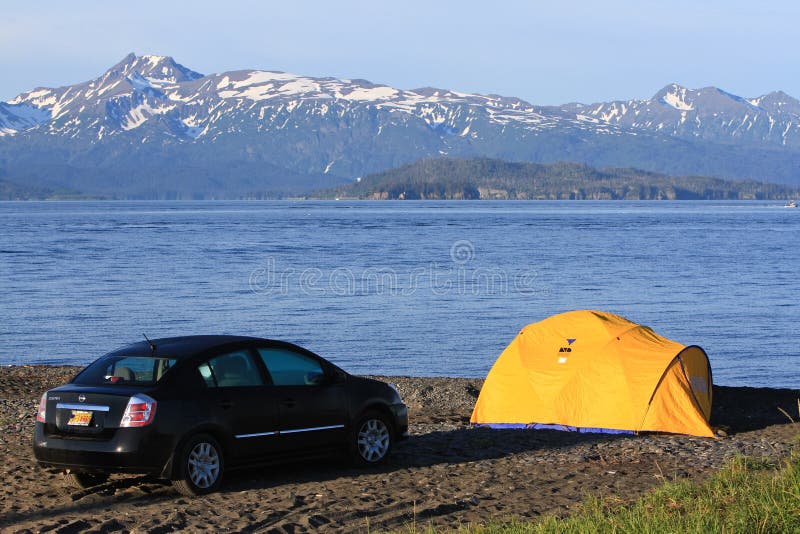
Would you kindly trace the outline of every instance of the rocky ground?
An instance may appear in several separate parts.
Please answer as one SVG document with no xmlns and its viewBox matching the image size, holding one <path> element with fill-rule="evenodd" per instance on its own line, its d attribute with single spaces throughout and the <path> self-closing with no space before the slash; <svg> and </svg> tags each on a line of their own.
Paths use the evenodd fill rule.
<svg viewBox="0 0 800 534">
<path fill-rule="evenodd" d="M 721 430 L 719 439 L 664 435 L 618 436 L 547 431 L 493 430 L 468 427 L 468 418 L 483 381 L 474 379 L 386 377 L 399 388 L 411 410 L 411 438 L 399 444 L 387 466 L 359 471 L 342 462 L 327 461 L 248 471 L 228 475 L 220 492 L 193 500 L 176 494 L 171 486 L 149 477 L 114 475 L 109 482 L 90 490 L 65 490 L 58 472 L 37 467 L 31 453 L 31 438 L 37 402 L 42 392 L 71 378 L 75 367 L 0 367 L 0 517 L 0 530 L 11 532 L 106 532 L 239 531 L 243 532 L 372 531 L 418 526 L 452 527 L 515 518 L 534 518 L 543 514 L 566 514 L 589 494 L 602 495 L 617 500 L 632 500 L 662 481 L 685 478 L 702 479 L 736 455 L 743 454 L 778 463 L 793 449 L 800 428 L 797 424 L 799 391 L 715 386 L 712 424 Z"/>
</svg>

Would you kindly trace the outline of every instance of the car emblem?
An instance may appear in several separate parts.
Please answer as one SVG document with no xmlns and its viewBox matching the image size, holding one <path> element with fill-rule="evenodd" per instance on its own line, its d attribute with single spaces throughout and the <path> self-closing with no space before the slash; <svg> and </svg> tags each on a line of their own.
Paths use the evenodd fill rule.
<svg viewBox="0 0 800 534">
<path fill-rule="evenodd" d="M 81 394 L 78 396 L 78 400 L 81 402 L 85 402 L 86 398 L 85 395 Z"/>
</svg>

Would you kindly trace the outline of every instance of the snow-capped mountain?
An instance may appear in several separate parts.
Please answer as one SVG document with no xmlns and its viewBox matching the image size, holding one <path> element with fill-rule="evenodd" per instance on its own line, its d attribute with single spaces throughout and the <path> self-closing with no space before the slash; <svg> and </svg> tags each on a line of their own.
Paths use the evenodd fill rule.
<svg viewBox="0 0 800 534">
<path fill-rule="evenodd" d="M 502 126 L 511 124 L 535 131 L 556 127 L 564 118 L 546 117 L 536 112 L 533 106 L 520 99 L 468 94 L 430 88 L 408 91 L 359 80 L 305 77 L 281 72 L 244 70 L 204 76 L 175 63 L 171 57 L 137 56 L 131 54 L 98 78 L 79 85 L 54 89 L 40 88 L 20 95 L 6 105 L 9 118 L 4 134 L 12 135 L 25 130 L 61 136 L 79 137 L 94 140 L 136 129 L 158 117 L 162 132 L 191 141 L 201 138 L 216 139 L 229 134 L 245 132 L 263 132 L 298 127 L 296 120 L 318 117 L 338 122 L 343 116 L 361 107 L 383 115 L 386 123 L 417 120 L 429 128 L 450 135 L 477 138 L 479 133 L 470 130 L 472 123 L 480 119 Z M 376 135 L 380 135 L 385 124 L 378 121 Z"/>
<path fill-rule="evenodd" d="M 203 76 L 176 63 L 171 58 L 147 55 L 139 57 L 131 54 L 98 78 L 81 84 L 53 89 L 41 88 L 19 95 L 9 103 L 9 115 L 16 114 L 17 110 L 36 110 L 39 114 L 23 128 L 6 128 L 5 134 L 9 135 L 34 128 L 38 132 L 58 135 L 92 137 L 101 140 L 103 136 L 138 127 L 155 115 L 168 115 L 177 108 L 169 96 L 184 84 L 199 79 Z"/>
<path fill-rule="evenodd" d="M 89 193 L 139 197 L 206 197 L 298 191 L 338 184 L 368 173 L 433 156 L 487 156 L 520 161 L 572 160 L 598 165 L 632 166 L 676 174 L 711 174 L 796 183 L 800 158 L 800 102 L 780 92 L 746 100 L 713 88 L 691 90 L 670 85 L 648 100 L 540 108 L 520 99 L 431 88 L 404 90 L 360 80 L 309 77 L 274 71 L 243 70 L 203 76 L 168 57 L 130 54 L 96 79 L 72 86 L 34 89 L 0 105 L 0 178 L 36 186 L 67 187 Z"/>
<path fill-rule="evenodd" d="M 773 92 L 756 98 L 743 98 L 713 87 L 692 90 L 673 83 L 661 90 L 648 100 L 618 101 L 588 105 L 574 104 L 559 107 L 553 110 L 568 115 L 582 115 L 599 119 L 604 122 L 637 130 L 661 133 L 689 140 L 700 139 L 723 143 L 800 148 L 800 101 L 780 91 Z"/>
</svg>

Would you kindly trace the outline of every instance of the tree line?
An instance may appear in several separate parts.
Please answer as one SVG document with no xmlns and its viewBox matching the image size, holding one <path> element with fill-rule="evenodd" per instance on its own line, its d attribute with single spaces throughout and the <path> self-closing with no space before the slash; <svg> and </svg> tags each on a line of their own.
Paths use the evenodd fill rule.
<svg viewBox="0 0 800 534">
<path fill-rule="evenodd" d="M 490 158 L 436 158 L 424 160 L 365 177 L 359 181 L 314 195 L 325 198 L 394 199 L 416 200 L 421 199 L 537 199 L 550 200 L 567 199 L 652 200 L 661 199 L 684 200 L 694 199 L 717 200 L 749 199 L 766 200 L 780 200 L 799 197 L 797 188 L 751 180 L 729 180 L 700 176 L 674 176 L 628 168 L 613 168 L 597 169 L 584 164 L 565 162 L 545 164 L 509 162 Z"/>
</svg>

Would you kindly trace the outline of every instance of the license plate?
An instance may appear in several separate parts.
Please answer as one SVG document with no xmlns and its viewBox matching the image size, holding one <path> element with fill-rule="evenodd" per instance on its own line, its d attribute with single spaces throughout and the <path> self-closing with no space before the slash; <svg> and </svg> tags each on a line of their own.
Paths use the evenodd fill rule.
<svg viewBox="0 0 800 534">
<path fill-rule="evenodd" d="M 92 418 L 92 411 L 74 410 L 73 409 L 71 417 L 68 422 L 68 425 L 75 426 L 88 426 Z"/>
</svg>

